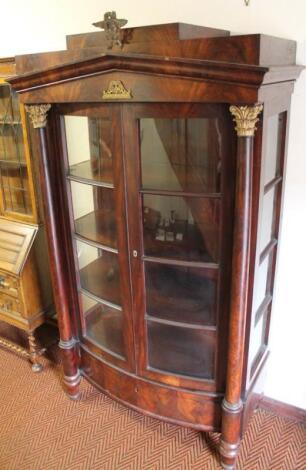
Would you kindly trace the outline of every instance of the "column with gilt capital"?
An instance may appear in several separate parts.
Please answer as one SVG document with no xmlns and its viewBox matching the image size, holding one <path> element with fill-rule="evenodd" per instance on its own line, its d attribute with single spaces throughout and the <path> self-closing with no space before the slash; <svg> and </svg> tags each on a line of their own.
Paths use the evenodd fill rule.
<svg viewBox="0 0 306 470">
<path fill-rule="evenodd" d="M 67 278 L 67 265 L 61 240 L 59 215 L 56 201 L 54 184 L 52 185 L 50 162 L 48 152 L 51 147 L 48 141 L 48 134 L 46 129 L 48 112 L 51 108 L 51 104 L 36 104 L 34 105 L 26 105 L 25 108 L 28 113 L 33 126 L 37 131 L 39 139 L 40 153 L 39 164 L 40 182 L 43 199 L 43 206 L 49 253 L 51 278 L 60 333 L 60 340 L 59 345 L 61 350 L 63 373 L 63 379 L 66 392 L 70 398 L 75 399 L 79 397 L 79 391 L 80 375 L 78 365 L 78 356 L 76 348 L 76 342 L 73 336 L 69 303 L 69 296 Z"/>
<path fill-rule="evenodd" d="M 230 106 L 230 111 L 233 116 L 237 138 L 236 183 L 234 231 L 234 240 L 232 262 L 231 298 L 230 309 L 227 366 L 227 375 L 225 396 L 222 405 L 222 432 L 220 445 L 221 463 L 223 468 L 227 470 L 234 470 L 239 447 L 243 406 L 241 400 L 246 319 L 249 269 L 252 196 L 252 175 L 253 145 L 256 128 L 256 124 L 259 120 L 259 116 L 263 108 L 262 104 L 256 104 L 251 106 Z"/>
</svg>

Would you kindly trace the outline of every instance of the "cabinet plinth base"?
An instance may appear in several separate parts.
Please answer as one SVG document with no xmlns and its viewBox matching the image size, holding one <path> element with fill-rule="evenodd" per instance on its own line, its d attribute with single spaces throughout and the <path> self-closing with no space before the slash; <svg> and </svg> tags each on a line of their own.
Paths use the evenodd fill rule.
<svg viewBox="0 0 306 470">
<path fill-rule="evenodd" d="M 223 396 L 210 393 L 189 391 L 185 389 L 180 389 L 153 382 L 125 371 L 114 368 L 92 355 L 81 347 L 81 373 L 95 386 L 112 398 L 133 409 L 150 416 L 175 424 L 190 427 L 202 431 L 212 431 L 219 432 L 221 424 L 221 403 Z"/>
</svg>

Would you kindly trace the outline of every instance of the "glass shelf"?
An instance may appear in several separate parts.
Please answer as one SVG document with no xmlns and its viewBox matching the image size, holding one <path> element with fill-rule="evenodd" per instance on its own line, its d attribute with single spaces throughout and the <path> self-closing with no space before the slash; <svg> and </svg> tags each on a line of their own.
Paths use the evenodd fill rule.
<svg viewBox="0 0 306 470">
<path fill-rule="evenodd" d="M 80 280 L 81 288 L 91 293 L 103 301 L 104 300 L 108 301 L 117 305 L 121 305 L 121 300 L 120 281 L 118 259 L 117 254 L 94 247 L 77 240 L 76 242 L 78 255 Z"/>
<path fill-rule="evenodd" d="M 114 193 L 112 189 L 98 187 L 94 187 L 79 182 L 71 181 L 71 187 L 73 214 L 76 234 L 84 238 L 107 247 L 117 249 L 117 233 L 115 215 Z"/>
<path fill-rule="evenodd" d="M 216 310 L 216 290 L 218 274 L 218 270 L 213 270 L 208 274 L 207 269 L 191 267 L 171 266 L 164 264 L 145 262 L 146 294 L 146 312 L 151 316 L 178 322 L 189 323 L 203 325 L 215 325 L 216 320 L 215 316 Z"/>
<path fill-rule="evenodd" d="M 181 375 L 192 378 L 203 379 L 214 379 L 214 364 L 215 336 L 215 332 L 208 332 L 200 329 L 184 328 L 177 326 L 170 326 L 157 322 L 147 321 L 149 346 L 148 355 L 150 367 L 166 373 Z"/>
<path fill-rule="evenodd" d="M 88 181 L 88 183 L 99 183 L 104 184 L 108 187 L 113 187 L 112 172 L 112 168 L 107 168 L 109 169 L 104 168 L 102 173 L 99 169 L 95 169 L 93 162 L 88 160 L 74 165 L 69 166 L 69 170 L 68 175 L 71 179 Z"/>
<path fill-rule="evenodd" d="M 101 209 L 96 211 L 91 212 L 80 218 L 75 220 L 75 233 L 83 238 L 84 238 L 99 244 L 106 248 L 107 247 L 111 248 L 116 249 L 117 246 L 115 221 L 107 218 L 108 214 L 109 213 Z"/>
<path fill-rule="evenodd" d="M 216 199 L 207 199 L 188 197 L 164 196 L 143 194 L 143 219 L 144 241 L 144 255 L 161 257 L 174 258 L 181 260 L 209 262 L 217 262 L 219 258 L 219 231 L 220 201 Z"/>
<path fill-rule="evenodd" d="M 123 320 L 121 311 L 96 301 L 83 293 L 81 295 L 81 301 L 86 327 L 86 332 L 85 337 L 109 352 L 118 355 L 124 359 L 125 354 L 124 352 L 123 327 Z"/>
</svg>

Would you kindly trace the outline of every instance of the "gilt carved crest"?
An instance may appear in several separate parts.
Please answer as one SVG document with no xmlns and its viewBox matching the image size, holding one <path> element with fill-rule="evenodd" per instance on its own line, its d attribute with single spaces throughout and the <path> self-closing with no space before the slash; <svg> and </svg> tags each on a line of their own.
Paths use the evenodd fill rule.
<svg viewBox="0 0 306 470">
<path fill-rule="evenodd" d="M 107 43 L 109 50 L 115 45 L 122 47 L 122 44 L 120 31 L 123 26 L 127 24 L 128 21 L 125 19 L 118 19 L 115 11 L 113 11 L 104 13 L 104 21 L 93 23 L 94 26 L 105 30 Z"/>
<path fill-rule="evenodd" d="M 239 137 L 246 137 L 255 135 L 256 128 L 256 124 L 259 120 L 259 115 L 263 109 L 263 105 L 260 104 L 252 106 L 233 106 L 235 105 L 230 106 L 230 113 L 234 116 L 234 120 L 236 124 L 235 129 Z"/>
<path fill-rule="evenodd" d="M 114 80 L 112 81 L 111 81 L 107 89 L 103 90 L 102 97 L 104 99 L 130 99 L 132 98 L 132 94 L 131 90 L 126 89 L 122 81 L 118 80 Z"/>
</svg>

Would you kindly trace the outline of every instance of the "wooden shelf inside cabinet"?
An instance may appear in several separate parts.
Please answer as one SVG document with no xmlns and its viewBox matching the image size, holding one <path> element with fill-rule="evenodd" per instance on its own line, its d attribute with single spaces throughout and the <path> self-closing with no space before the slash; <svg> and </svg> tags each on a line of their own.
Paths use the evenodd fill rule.
<svg viewBox="0 0 306 470">
<path fill-rule="evenodd" d="M 80 236 L 86 240 L 92 241 L 104 246 L 116 249 L 117 245 L 116 224 L 113 215 L 107 210 L 100 209 L 89 213 L 75 220 L 75 230 L 76 234 Z"/>
<path fill-rule="evenodd" d="M 198 267 L 195 262 L 193 265 L 178 266 L 152 262 L 145 262 L 145 272 L 147 283 L 147 303 L 146 312 L 152 317 L 160 318 L 176 322 L 191 323 L 201 325 L 216 325 L 215 313 L 216 301 L 216 291 L 218 271 L 217 269 L 212 272 L 204 268 Z"/>
<path fill-rule="evenodd" d="M 121 294 L 118 268 L 116 254 L 109 252 L 103 251 L 100 257 L 91 262 L 80 270 L 80 277 L 81 287 L 90 293 L 103 300 L 113 303 L 117 305 L 121 305 Z"/>
</svg>

